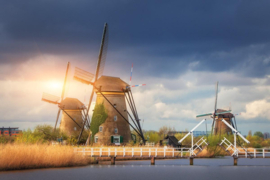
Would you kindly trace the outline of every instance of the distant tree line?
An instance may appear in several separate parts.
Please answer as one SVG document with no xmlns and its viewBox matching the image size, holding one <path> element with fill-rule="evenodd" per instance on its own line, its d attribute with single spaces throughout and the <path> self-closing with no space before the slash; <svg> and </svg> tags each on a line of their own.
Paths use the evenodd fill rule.
<svg viewBox="0 0 270 180">
<path fill-rule="evenodd" d="M 61 132 L 58 127 L 54 132 L 54 128 L 50 125 L 49 125 L 43 124 L 45 125 L 40 125 L 36 126 L 34 130 L 29 129 L 27 130 L 22 131 L 22 134 L 17 137 L 4 136 L 0 136 L 0 143 L 11 143 L 15 142 L 20 143 L 26 143 L 30 144 L 37 143 L 50 143 L 54 141 L 54 142 L 61 141 L 71 145 L 76 145 L 78 137 L 80 132 L 78 131 L 73 134 L 69 136 L 63 132 Z M 82 137 L 80 141 L 80 144 L 85 143 L 88 137 L 89 133 L 89 131 L 84 131 Z"/>
</svg>

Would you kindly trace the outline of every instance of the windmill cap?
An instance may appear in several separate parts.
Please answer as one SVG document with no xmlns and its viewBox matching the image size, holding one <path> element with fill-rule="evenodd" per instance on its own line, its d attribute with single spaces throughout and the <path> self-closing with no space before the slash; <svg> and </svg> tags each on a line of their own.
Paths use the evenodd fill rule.
<svg viewBox="0 0 270 180">
<path fill-rule="evenodd" d="M 224 114 L 220 114 L 217 116 L 225 118 L 231 118 L 235 116 L 231 113 L 226 113 Z M 229 110 L 219 109 L 217 109 L 216 112 L 217 113 L 225 112 Z"/>
<path fill-rule="evenodd" d="M 75 98 L 70 98 L 68 97 L 64 99 L 59 105 L 62 109 L 69 110 L 78 110 L 85 109 L 85 105 L 82 102 Z"/>
<path fill-rule="evenodd" d="M 121 89 L 125 88 L 129 85 L 118 77 L 105 76 L 101 76 L 95 83 L 95 87 L 98 88 L 102 87 L 101 88 L 101 91 L 104 92 L 122 92 Z"/>
</svg>

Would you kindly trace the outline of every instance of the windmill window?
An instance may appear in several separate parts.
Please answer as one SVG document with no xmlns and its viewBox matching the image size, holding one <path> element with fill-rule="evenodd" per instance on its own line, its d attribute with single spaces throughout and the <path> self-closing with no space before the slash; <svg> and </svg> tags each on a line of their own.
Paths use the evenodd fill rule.
<svg viewBox="0 0 270 180">
<path fill-rule="evenodd" d="M 118 133 L 118 129 L 116 127 L 114 130 L 115 133 Z"/>
<path fill-rule="evenodd" d="M 102 125 L 100 128 L 99 126 L 99 130 L 101 133 L 103 129 Z"/>
<path fill-rule="evenodd" d="M 78 130 L 76 129 L 78 128 L 74 127 L 74 131 Z"/>
<path fill-rule="evenodd" d="M 120 137 L 114 137 L 114 143 L 120 143 Z"/>
<path fill-rule="evenodd" d="M 98 141 L 98 136 L 95 136 L 95 143 L 99 142 Z"/>
<path fill-rule="evenodd" d="M 114 119 L 114 121 L 117 121 L 117 116 L 115 114 Z"/>
</svg>

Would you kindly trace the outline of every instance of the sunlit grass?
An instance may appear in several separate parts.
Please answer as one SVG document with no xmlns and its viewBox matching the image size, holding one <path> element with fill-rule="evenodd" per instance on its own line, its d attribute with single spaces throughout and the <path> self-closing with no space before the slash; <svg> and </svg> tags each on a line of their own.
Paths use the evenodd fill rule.
<svg viewBox="0 0 270 180">
<path fill-rule="evenodd" d="M 0 146 L 0 170 L 8 170 L 25 169 L 40 168 L 57 167 L 78 166 L 87 165 L 92 161 L 90 159 L 82 155 L 75 153 L 73 147 L 69 146 L 56 146 L 41 144 L 4 144 Z"/>
</svg>

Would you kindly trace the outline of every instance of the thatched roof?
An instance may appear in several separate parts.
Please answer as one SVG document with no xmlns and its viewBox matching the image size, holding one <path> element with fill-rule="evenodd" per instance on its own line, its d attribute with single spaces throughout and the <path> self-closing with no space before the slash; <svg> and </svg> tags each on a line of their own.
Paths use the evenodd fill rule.
<svg viewBox="0 0 270 180">
<path fill-rule="evenodd" d="M 104 92 L 122 92 L 123 87 L 124 89 L 129 85 L 118 77 L 105 76 L 101 76 L 95 83 L 95 86 L 98 88 L 100 88 L 101 85 L 101 91 Z"/>
<path fill-rule="evenodd" d="M 66 98 L 61 102 L 59 106 L 63 109 L 68 110 L 79 110 L 84 109 L 86 108 L 83 103 L 79 101 L 79 100 L 75 98 L 70 98 L 68 97 Z"/>
<path fill-rule="evenodd" d="M 182 144 L 178 143 L 178 141 L 176 137 L 174 136 L 167 135 L 164 139 L 170 139 L 172 143 L 176 146 L 178 146 Z"/>
</svg>

